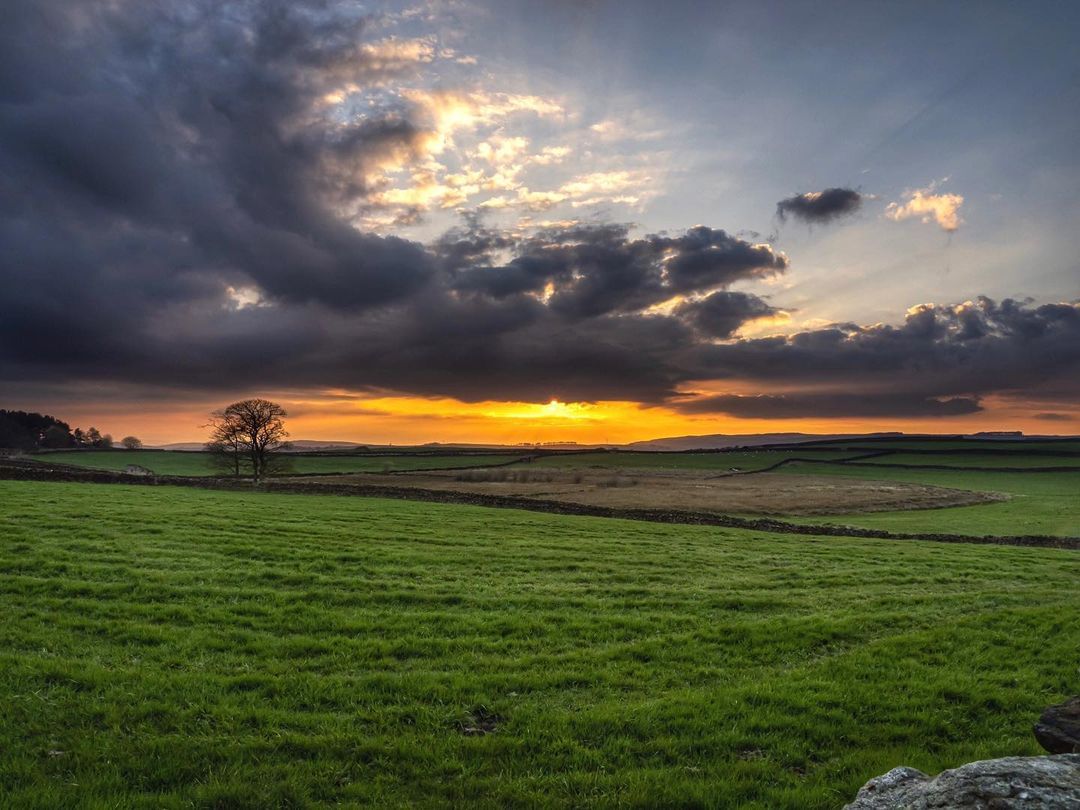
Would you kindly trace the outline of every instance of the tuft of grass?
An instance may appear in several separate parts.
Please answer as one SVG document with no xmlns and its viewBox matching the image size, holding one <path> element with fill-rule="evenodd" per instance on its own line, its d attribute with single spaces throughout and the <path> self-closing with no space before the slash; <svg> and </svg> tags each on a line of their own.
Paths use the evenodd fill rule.
<svg viewBox="0 0 1080 810">
<path fill-rule="evenodd" d="M 638 479 L 619 475 L 612 475 L 601 478 L 596 481 L 597 486 L 604 488 L 615 488 L 635 486 L 638 484 Z"/>
<path fill-rule="evenodd" d="M 787 536 L 376 499 L 30 482 L 0 482 L 0 732 L 2 803 L 13 807 L 243 807 L 351 805 L 386 807 L 689 807 L 836 808 L 869 778 L 902 763 L 933 772 L 978 758 L 1039 752 L 1029 727 L 1045 705 L 1076 691 L 1076 651 L 1080 645 L 1080 555 L 1058 550 Z"/>
</svg>

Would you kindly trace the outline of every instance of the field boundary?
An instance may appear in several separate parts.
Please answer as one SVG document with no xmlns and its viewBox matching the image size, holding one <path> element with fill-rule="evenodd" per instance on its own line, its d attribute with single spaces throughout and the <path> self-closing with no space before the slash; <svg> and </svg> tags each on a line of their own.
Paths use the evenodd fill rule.
<svg viewBox="0 0 1080 810">
<path fill-rule="evenodd" d="M 509 496 L 369 484 L 328 485 L 270 481 L 256 486 L 249 482 L 232 479 L 174 476 L 139 476 L 115 472 L 0 460 L 0 479 L 12 480 L 157 486 L 162 485 L 227 491 L 335 495 L 388 498 L 392 499 L 516 509 L 555 514 L 626 519 L 658 523 L 714 526 L 784 534 L 865 538 L 902 541 L 907 540 L 1018 546 L 1080 550 L 1080 537 L 1062 537 L 1043 535 L 998 536 L 994 535 L 965 535 L 941 533 L 907 533 L 830 524 L 801 524 L 770 518 L 743 518 L 727 515 L 677 510 L 604 507 L 549 500 L 532 499 Z"/>
<path fill-rule="evenodd" d="M 705 477 L 710 480 L 714 479 L 748 475 L 770 472 L 790 463 L 801 462 L 821 464 L 843 464 L 847 462 L 890 455 L 893 451 L 876 451 L 854 456 L 849 459 L 817 459 L 794 457 L 782 459 L 766 467 L 753 470 L 730 471 Z M 882 465 L 865 465 L 869 466 L 884 466 Z"/>
</svg>

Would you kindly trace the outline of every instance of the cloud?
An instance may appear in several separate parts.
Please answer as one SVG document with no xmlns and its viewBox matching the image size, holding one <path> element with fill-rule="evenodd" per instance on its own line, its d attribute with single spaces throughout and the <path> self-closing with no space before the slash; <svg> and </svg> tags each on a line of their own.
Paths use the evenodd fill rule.
<svg viewBox="0 0 1080 810">
<path fill-rule="evenodd" d="M 697 347 L 691 365 L 697 366 L 696 379 L 755 382 L 767 389 L 812 386 L 824 393 L 850 393 L 941 400 L 978 398 L 993 393 L 1022 391 L 1031 400 L 1042 390 L 1057 397 L 1080 395 L 1080 302 L 1034 306 L 1009 299 L 999 302 L 984 297 L 954 305 L 922 304 L 909 309 L 902 326 L 837 324 L 782 337 L 757 338 Z"/>
<path fill-rule="evenodd" d="M 787 257 L 768 246 L 746 242 L 719 230 L 698 226 L 680 235 L 652 235 L 634 240 L 625 226 L 609 225 L 581 225 L 543 230 L 513 243 L 514 256 L 507 264 L 482 264 L 459 271 L 453 281 L 453 289 L 500 298 L 521 293 L 543 294 L 546 306 L 568 318 L 592 317 L 616 311 L 637 312 L 681 294 L 705 292 L 743 280 L 763 277 L 787 270 Z M 476 234 L 477 238 L 490 239 L 488 234 Z"/>
<path fill-rule="evenodd" d="M 777 214 L 782 222 L 789 216 L 809 223 L 828 223 L 853 213 L 860 208 L 864 196 L 855 190 L 844 188 L 829 188 L 822 191 L 801 193 L 777 202 Z"/>
<path fill-rule="evenodd" d="M 1063 403 L 1080 394 L 1080 305 L 978 300 L 952 305 L 919 305 L 898 325 L 830 324 L 785 337 L 740 338 L 739 326 L 778 314 L 770 302 L 731 287 L 763 282 L 789 270 L 789 258 L 771 247 L 704 224 L 665 233 L 642 233 L 625 224 L 565 219 L 494 229 L 478 218 L 427 244 L 360 228 L 365 216 L 385 216 L 388 223 L 495 191 L 515 205 L 533 195 L 562 194 L 566 203 L 639 196 L 640 176 L 608 166 L 533 190 L 514 179 L 515 167 L 535 156 L 561 157 L 501 126 L 520 116 L 558 120 L 566 111 L 542 97 L 477 90 L 405 95 L 429 61 L 429 42 L 371 38 L 368 18 L 351 3 L 235 4 L 226 15 L 217 3 L 42 2 L 14 4 L 0 30 L 0 251 L 0 379 L 5 387 L 132 384 L 176 390 L 220 391 L 331 388 L 485 400 L 680 402 L 700 382 L 754 384 L 781 397 L 812 387 L 821 396 L 911 397 L 909 407 L 950 408 L 1012 390 L 1033 397 L 1049 386 Z M 464 165 L 431 164 L 471 123 L 481 125 L 491 161 L 462 150 Z"/>
<path fill-rule="evenodd" d="M 758 296 L 742 292 L 718 291 L 704 298 L 681 303 L 674 308 L 673 314 L 691 325 L 702 334 L 714 338 L 729 338 L 742 326 L 750 321 L 777 316 L 781 311 L 771 306 Z"/>
<path fill-rule="evenodd" d="M 554 189 L 545 191 L 534 191 L 524 186 L 518 187 L 516 199 L 504 199 L 495 206 L 502 207 L 515 204 L 532 211 L 543 211 L 562 203 L 568 203 L 575 208 L 599 205 L 603 203 L 620 203 L 635 207 L 655 195 L 652 179 L 646 172 L 639 170 L 615 170 L 575 176 Z M 527 159 L 527 164 L 544 165 L 558 162 L 567 154 L 562 148 L 553 148 Z"/>
<path fill-rule="evenodd" d="M 848 417 L 857 418 L 896 418 L 945 417 L 967 415 L 983 410 L 977 397 L 957 397 L 942 399 L 924 396 L 889 393 L 873 394 L 839 392 L 822 394 L 812 393 L 794 393 L 751 395 L 725 395 L 707 396 L 674 403 L 675 408 L 685 413 L 698 414 L 716 413 L 751 419 L 824 418 Z"/>
<path fill-rule="evenodd" d="M 1056 412 L 1042 412 L 1033 414 L 1032 418 L 1043 421 L 1068 422 L 1077 421 L 1077 417 L 1073 415 Z"/>
<path fill-rule="evenodd" d="M 906 191 L 903 195 L 905 202 L 890 202 L 886 208 L 885 215 L 896 222 L 911 218 L 918 218 L 924 223 L 936 222 L 946 232 L 955 232 L 963 222 L 959 212 L 965 197 L 954 193 L 934 193 L 940 182 L 936 181 L 925 188 Z"/>
</svg>

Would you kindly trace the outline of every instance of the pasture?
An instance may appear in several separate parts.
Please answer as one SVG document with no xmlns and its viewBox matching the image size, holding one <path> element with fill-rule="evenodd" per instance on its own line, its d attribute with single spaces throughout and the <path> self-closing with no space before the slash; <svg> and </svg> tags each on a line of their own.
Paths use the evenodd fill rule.
<svg viewBox="0 0 1080 810">
<path fill-rule="evenodd" d="M 185 488 L 0 481 L 0 690 L 6 714 L 0 729 L 2 804 L 21 807 L 252 807 L 351 804 L 385 807 L 510 806 L 836 808 L 867 779 L 901 763 L 932 772 L 979 758 L 1039 753 L 1029 727 L 1043 707 L 1075 691 L 1080 628 L 1080 556 L 1061 550 L 791 536 L 363 498 L 207 491 Z"/>
<path fill-rule="evenodd" d="M 938 439 L 914 437 L 902 437 L 891 439 L 877 439 L 864 437 L 840 440 L 810 441 L 798 444 L 799 448 L 818 448 L 872 451 L 915 451 L 946 452 L 955 451 L 971 454 L 1024 453 L 1039 452 L 1080 454 L 1080 440 L 1068 438 L 1052 439 L 1027 439 L 1019 440 L 962 438 L 952 439 Z"/>
<path fill-rule="evenodd" d="M 651 470 L 706 470 L 720 472 L 735 470 L 748 471 L 759 470 L 793 458 L 807 457 L 824 460 L 840 460 L 865 455 L 864 451 L 779 449 L 761 449 L 708 452 L 679 452 L 671 453 L 614 451 L 578 452 L 555 454 L 540 458 L 533 463 L 539 466 L 572 469 L 590 468 L 630 470 L 644 469 Z"/>
<path fill-rule="evenodd" d="M 836 514 L 817 522 L 823 522 L 907 532 L 938 532 L 979 535 L 991 534 L 1002 535 L 1037 534 L 1080 537 L 1080 472 L 1008 472 L 1004 471 L 911 469 L 865 466 L 802 464 L 785 465 L 772 476 L 806 475 L 818 478 L 831 477 L 847 481 L 886 481 L 926 485 L 1007 496 L 1006 500 L 927 511 L 904 511 L 855 514 Z"/>
<path fill-rule="evenodd" d="M 287 472 L 298 474 L 315 474 L 398 471 L 489 465 L 504 463 L 518 457 L 512 454 L 421 454 L 412 452 L 397 454 L 283 454 Z M 200 476 L 222 475 L 222 471 L 213 465 L 211 454 L 195 451 L 123 450 L 74 450 L 50 452 L 30 457 L 41 461 L 115 471 L 121 471 L 129 464 L 141 465 L 159 475 Z"/>
<path fill-rule="evenodd" d="M 859 463 L 913 466 L 931 466 L 977 468 L 1035 468 L 1068 467 L 1080 470 L 1080 454 L 1068 455 L 1055 455 L 1017 452 L 1013 451 L 990 454 L 986 453 L 915 453 L 901 451 L 862 459 Z"/>
<path fill-rule="evenodd" d="M 1080 471 L 1080 453 L 1070 441 L 913 440 L 854 441 L 850 447 L 832 443 L 712 452 L 658 453 L 621 451 L 464 453 L 452 451 L 420 453 L 414 447 L 393 455 L 370 452 L 288 455 L 289 467 L 280 474 L 322 474 L 308 482 L 349 488 L 376 485 L 519 498 L 526 509 L 532 499 L 616 509 L 654 509 L 754 517 L 796 518 L 804 522 L 924 534 L 1080 536 Z M 83 450 L 42 454 L 35 459 L 117 471 L 130 462 L 166 475 L 200 476 L 214 473 L 208 454 L 195 452 Z"/>
</svg>

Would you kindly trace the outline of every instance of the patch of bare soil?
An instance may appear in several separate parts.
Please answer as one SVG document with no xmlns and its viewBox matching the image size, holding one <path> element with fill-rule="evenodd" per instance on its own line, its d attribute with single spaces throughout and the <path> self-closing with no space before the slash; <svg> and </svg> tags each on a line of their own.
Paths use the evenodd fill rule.
<svg viewBox="0 0 1080 810">
<path fill-rule="evenodd" d="M 478 706 L 471 711 L 463 718 L 458 720 L 455 724 L 459 732 L 466 736 L 481 736 L 495 732 L 503 721 L 502 717 L 483 706 Z"/>
<path fill-rule="evenodd" d="M 661 472 L 536 469 L 516 467 L 452 472 L 401 474 L 387 476 L 366 474 L 320 477 L 313 482 L 326 485 L 369 484 L 553 501 L 609 508 L 658 509 L 724 514 L 810 516 L 963 506 L 1003 499 L 1002 495 L 899 482 L 877 482 L 827 476 L 792 476 L 769 473 L 718 478 L 696 471 Z"/>
</svg>

